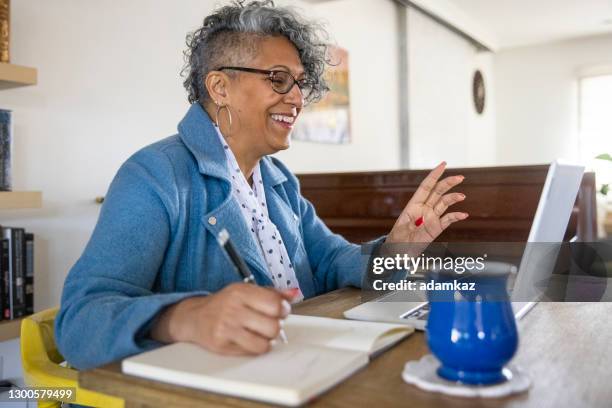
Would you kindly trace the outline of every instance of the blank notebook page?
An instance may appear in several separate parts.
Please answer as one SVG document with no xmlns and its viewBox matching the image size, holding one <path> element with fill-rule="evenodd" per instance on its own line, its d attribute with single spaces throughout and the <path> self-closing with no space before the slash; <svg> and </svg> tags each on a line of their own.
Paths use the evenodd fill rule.
<svg viewBox="0 0 612 408">
<path fill-rule="evenodd" d="M 296 342 L 314 344 L 329 347 L 354 350 L 372 354 L 381 349 L 400 340 L 415 331 L 412 327 L 404 325 L 349 320 L 297 315 L 290 315 L 285 322 L 285 331 L 290 342 Z"/>
<path fill-rule="evenodd" d="M 367 364 L 368 360 L 367 354 L 354 351 L 333 349 L 290 342 L 291 343 L 276 346 L 271 352 L 255 357 L 242 357 L 224 356 L 207 351 L 196 345 L 188 343 L 176 343 L 123 361 L 123 369 L 125 373 L 196 388 L 243 397 L 290 405 L 299 404 L 341 381 L 357 369 Z"/>
</svg>

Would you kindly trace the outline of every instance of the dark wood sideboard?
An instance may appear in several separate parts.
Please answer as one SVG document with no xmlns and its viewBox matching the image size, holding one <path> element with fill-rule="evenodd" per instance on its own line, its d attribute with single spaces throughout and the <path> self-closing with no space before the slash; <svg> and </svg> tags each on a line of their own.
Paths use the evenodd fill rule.
<svg viewBox="0 0 612 408">
<path fill-rule="evenodd" d="M 303 196 L 312 202 L 318 214 L 331 230 L 342 235 L 351 242 L 360 243 L 388 233 L 398 216 L 429 170 L 401 170 L 395 171 L 307 174 L 298 175 Z M 527 166 L 514 166 L 447 169 L 446 175 L 463 174 L 466 180 L 455 190 L 466 193 L 466 200 L 452 207 L 452 211 L 466 211 L 471 215 L 467 220 L 450 226 L 437 240 L 443 242 L 526 242 L 548 170 L 549 165 L 531 165 Z M 567 230 L 565 239 L 569 240 L 576 235 L 580 241 L 594 241 L 596 237 L 595 177 L 593 173 L 585 173 Z"/>
</svg>

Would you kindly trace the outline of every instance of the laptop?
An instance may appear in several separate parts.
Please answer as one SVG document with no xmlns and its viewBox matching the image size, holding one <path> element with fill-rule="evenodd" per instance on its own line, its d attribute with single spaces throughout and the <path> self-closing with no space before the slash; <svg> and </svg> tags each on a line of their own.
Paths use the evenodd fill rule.
<svg viewBox="0 0 612 408">
<path fill-rule="evenodd" d="M 547 281 L 551 276 L 581 182 L 585 167 L 556 160 L 550 165 L 531 228 L 526 246 L 518 270 L 515 268 L 516 277 L 510 293 L 515 316 L 518 320 L 528 313 L 542 295 L 538 283 Z M 349 319 L 410 324 L 420 330 L 425 330 L 429 309 L 426 292 L 422 291 L 395 291 L 345 311 L 344 316 Z M 537 252 L 535 243 L 548 243 L 551 247 L 543 258 L 541 250 Z"/>
</svg>

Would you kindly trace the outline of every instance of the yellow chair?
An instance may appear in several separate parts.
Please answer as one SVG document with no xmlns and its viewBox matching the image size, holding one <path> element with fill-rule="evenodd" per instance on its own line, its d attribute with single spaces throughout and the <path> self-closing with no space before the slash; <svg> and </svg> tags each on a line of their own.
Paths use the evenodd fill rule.
<svg viewBox="0 0 612 408">
<path fill-rule="evenodd" d="M 21 355 L 25 382 L 30 387 L 74 388 L 75 392 L 75 399 L 70 401 L 61 400 L 55 401 L 38 401 L 38 408 L 59 408 L 62 402 L 69 402 L 74 404 L 97 407 L 110 408 L 124 408 L 124 400 L 81 388 L 78 385 L 78 370 L 59 365 L 65 360 L 59 352 L 55 344 L 54 323 L 58 308 L 53 308 L 42 311 L 23 319 L 21 325 Z"/>
</svg>

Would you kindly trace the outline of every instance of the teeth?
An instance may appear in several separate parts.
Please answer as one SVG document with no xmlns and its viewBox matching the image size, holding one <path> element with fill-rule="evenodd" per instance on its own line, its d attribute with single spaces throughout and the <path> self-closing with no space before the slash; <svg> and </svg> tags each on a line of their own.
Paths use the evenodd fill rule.
<svg viewBox="0 0 612 408">
<path fill-rule="evenodd" d="M 293 123 L 294 123 L 295 118 L 291 116 L 280 115 L 278 114 L 275 114 L 271 115 L 271 116 L 273 120 L 280 121 L 292 124 Z"/>
</svg>

